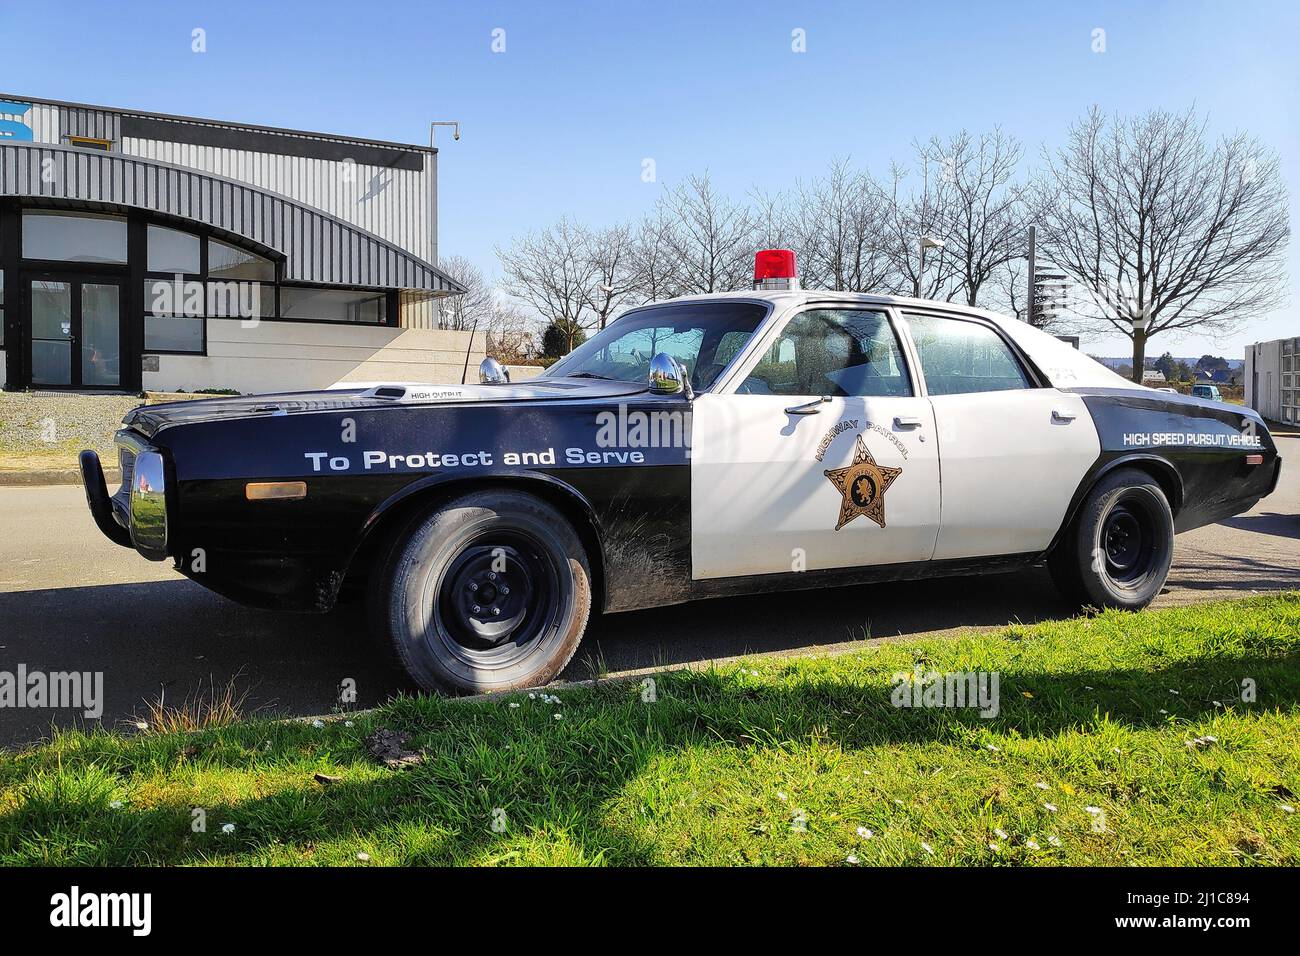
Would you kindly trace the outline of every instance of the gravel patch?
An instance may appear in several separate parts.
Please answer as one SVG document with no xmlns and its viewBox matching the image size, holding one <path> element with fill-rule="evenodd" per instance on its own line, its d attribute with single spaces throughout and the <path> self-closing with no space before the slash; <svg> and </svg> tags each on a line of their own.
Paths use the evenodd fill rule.
<svg viewBox="0 0 1300 956">
<path fill-rule="evenodd" d="M 0 392 L 0 452 L 25 453 L 52 451 L 69 448 L 92 448 L 108 461 L 116 461 L 113 437 L 127 411 L 144 402 L 136 396 Z"/>
</svg>

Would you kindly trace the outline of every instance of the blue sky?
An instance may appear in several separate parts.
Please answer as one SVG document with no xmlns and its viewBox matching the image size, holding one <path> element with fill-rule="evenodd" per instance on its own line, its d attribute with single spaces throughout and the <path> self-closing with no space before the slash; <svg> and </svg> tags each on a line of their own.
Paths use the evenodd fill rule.
<svg viewBox="0 0 1300 956">
<path fill-rule="evenodd" d="M 719 186 L 741 195 L 752 185 L 776 191 L 823 170 L 832 157 L 845 156 L 882 173 L 892 157 L 906 158 L 912 138 L 1000 126 L 1024 140 L 1028 153 L 1062 141 L 1069 123 L 1093 105 L 1124 112 L 1199 107 L 1216 131 L 1249 130 L 1280 152 L 1291 197 L 1293 231 L 1300 234 L 1299 4 L 1292 2 L 849 3 L 677 2 L 364 3 L 315 0 L 310 3 L 64 3 L 0 5 L 0 88 L 6 92 L 410 142 L 426 142 L 429 119 L 458 119 L 464 126 L 459 143 L 440 133 L 440 248 L 443 255 L 460 253 L 495 272 L 494 246 L 566 214 L 596 224 L 637 217 L 651 207 L 660 189 L 685 175 L 708 169 Z M 1214 351 L 1238 357 L 1245 342 L 1300 333 L 1300 235 L 1292 242 L 1290 306 L 1217 343 L 1200 337 L 1152 343 L 1180 355 Z M 196 26 L 207 30 L 207 53 L 192 54 L 189 35 Z M 1124 339 L 1092 342 L 1090 351 L 1124 354 Z M 807 53 L 792 54 L 789 39 L 794 28 L 806 30 Z M 657 163 L 658 183 L 641 182 L 641 162 L 649 156 Z M 1106 52 L 1092 53 L 1091 32 L 1106 30 Z M 505 29 L 506 53 L 490 50 L 495 28 Z"/>
</svg>

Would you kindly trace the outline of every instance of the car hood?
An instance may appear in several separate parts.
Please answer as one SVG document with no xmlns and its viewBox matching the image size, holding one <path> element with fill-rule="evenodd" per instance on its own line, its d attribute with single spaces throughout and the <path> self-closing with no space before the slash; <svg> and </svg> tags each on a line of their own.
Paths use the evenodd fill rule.
<svg viewBox="0 0 1300 956">
<path fill-rule="evenodd" d="M 370 383 L 346 384 L 323 390 L 216 398 L 138 406 L 124 417 L 123 424 L 149 437 L 173 426 L 246 418 L 296 415 L 327 411 L 342 411 L 395 405 L 464 405 L 482 403 L 531 403 L 553 401 L 605 401 L 647 392 L 646 386 L 627 382 L 558 377 L 535 379 L 517 384 L 483 385 L 434 385 L 426 383 Z"/>
</svg>

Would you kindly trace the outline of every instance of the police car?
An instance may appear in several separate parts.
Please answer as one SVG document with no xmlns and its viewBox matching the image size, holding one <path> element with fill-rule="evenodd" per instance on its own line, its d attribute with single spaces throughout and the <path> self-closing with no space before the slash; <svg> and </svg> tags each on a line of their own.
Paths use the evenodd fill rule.
<svg viewBox="0 0 1300 956">
<path fill-rule="evenodd" d="M 477 386 L 377 383 L 358 388 L 141 406 L 128 414 L 117 437 L 123 482 L 110 498 L 96 454 L 83 451 L 81 465 L 90 510 L 103 534 L 235 600 L 260 607 L 325 612 L 350 595 L 368 597 L 375 631 L 420 688 L 467 692 L 535 686 L 554 679 L 575 652 L 592 612 L 619 612 L 719 596 L 1014 569 L 1046 561 L 1059 588 L 1084 605 L 1141 609 L 1159 593 L 1171 564 L 1173 534 L 1244 512 L 1276 486 L 1281 464 L 1273 440 L 1255 411 L 1135 386 L 1050 335 L 1006 317 L 937 301 L 798 289 L 791 252 L 760 251 L 752 291 L 677 298 L 630 310 L 534 380 L 513 384 L 493 360 L 484 361 Z"/>
</svg>

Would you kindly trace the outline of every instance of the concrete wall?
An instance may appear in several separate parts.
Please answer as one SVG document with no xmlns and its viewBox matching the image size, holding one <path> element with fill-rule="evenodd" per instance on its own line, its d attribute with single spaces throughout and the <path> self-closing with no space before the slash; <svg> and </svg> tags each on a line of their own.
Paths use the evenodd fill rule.
<svg viewBox="0 0 1300 956">
<path fill-rule="evenodd" d="M 485 355 L 485 334 L 477 333 L 470 348 L 470 333 L 460 332 L 318 323 L 262 322 L 246 328 L 236 319 L 207 319 L 208 355 L 158 355 L 158 372 L 144 371 L 143 388 L 152 391 L 191 391 L 204 388 L 230 388 L 246 394 L 323 388 L 342 381 L 408 381 L 442 384 L 460 383 L 468 348 L 469 352 L 469 381 L 477 381 L 477 367 Z"/>
<path fill-rule="evenodd" d="M 1245 403 L 1259 412 L 1263 417 L 1276 421 L 1283 421 L 1281 397 L 1282 385 L 1282 340 L 1247 345 L 1244 366 Z"/>
<path fill-rule="evenodd" d="M 546 370 L 539 366 L 506 365 L 508 371 L 512 382 L 521 382 L 536 377 Z"/>
</svg>

